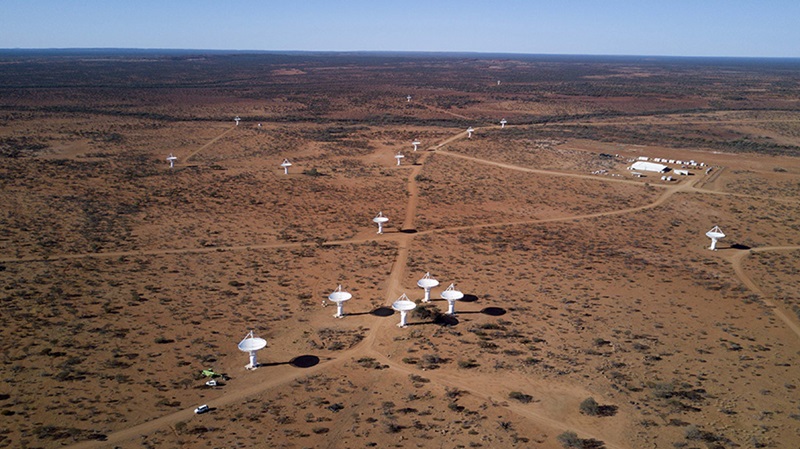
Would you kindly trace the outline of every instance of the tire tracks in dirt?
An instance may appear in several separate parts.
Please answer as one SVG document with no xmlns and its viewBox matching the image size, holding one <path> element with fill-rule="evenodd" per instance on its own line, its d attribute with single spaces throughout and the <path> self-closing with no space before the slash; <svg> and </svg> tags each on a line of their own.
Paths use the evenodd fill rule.
<svg viewBox="0 0 800 449">
<path fill-rule="evenodd" d="M 217 136 L 212 139 L 208 142 L 196 150 L 185 157 L 183 161 L 187 162 L 195 156 L 201 152 L 217 142 L 223 137 L 234 130 L 236 127 L 236 125 L 233 125 Z"/>
<path fill-rule="evenodd" d="M 784 310 L 783 306 L 772 300 L 761 287 L 748 276 L 743 267 L 743 260 L 749 255 L 756 252 L 787 251 L 795 251 L 800 250 L 800 246 L 774 246 L 768 247 L 752 248 L 748 250 L 738 250 L 734 253 L 726 258 L 731 264 L 736 275 L 745 286 L 754 293 L 760 296 L 765 305 L 772 310 L 775 315 L 800 339 L 800 324 L 795 320 L 791 318 L 791 314 Z"/>
</svg>

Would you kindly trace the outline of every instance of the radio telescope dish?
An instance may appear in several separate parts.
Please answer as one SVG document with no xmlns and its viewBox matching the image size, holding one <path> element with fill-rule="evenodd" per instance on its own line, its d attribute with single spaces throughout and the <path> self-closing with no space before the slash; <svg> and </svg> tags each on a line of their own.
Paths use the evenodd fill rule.
<svg viewBox="0 0 800 449">
<path fill-rule="evenodd" d="M 166 159 L 168 162 L 170 166 L 170 168 L 174 168 L 174 164 L 177 159 L 171 152 L 168 157 Z"/>
<path fill-rule="evenodd" d="M 383 232 L 382 228 L 385 223 L 389 221 L 388 217 L 385 217 L 382 213 L 381 211 L 377 216 L 373 218 L 373 222 L 377 223 L 378 225 L 378 230 L 377 234 L 382 234 Z"/>
<path fill-rule="evenodd" d="M 429 302 L 430 298 L 430 290 L 434 287 L 439 286 L 439 281 L 431 277 L 430 273 L 428 272 L 416 283 L 419 287 L 424 289 L 424 297 L 423 302 Z"/>
<path fill-rule="evenodd" d="M 501 126 L 501 129 L 504 128 L 507 123 L 507 120 L 504 118 L 502 118 L 500 122 Z"/>
<path fill-rule="evenodd" d="M 421 143 L 419 140 L 415 140 L 412 142 L 413 148 L 414 146 L 414 151 L 417 151 L 418 147 Z"/>
<path fill-rule="evenodd" d="M 268 342 L 265 339 L 254 336 L 252 329 L 238 345 L 238 350 L 249 353 L 250 363 L 244 367 L 247 369 L 256 369 L 258 365 L 256 358 L 256 352 L 266 347 Z"/>
<path fill-rule="evenodd" d="M 288 175 L 288 168 L 293 165 L 287 160 L 289 159 L 284 159 L 280 166 L 284 168 L 284 173 Z"/>
<path fill-rule="evenodd" d="M 470 127 L 467 129 L 468 137 L 469 138 L 471 139 L 472 134 L 474 131 L 475 130 L 471 127 Z"/>
<path fill-rule="evenodd" d="M 455 315 L 455 309 L 454 311 L 455 302 L 462 299 L 465 296 L 462 292 L 455 289 L 455 285 L 452 283 L 441 293 L 441 297 L 448 301 L 448 310 L 447 314 L 451 315 Z"/>
<path fill-rule="evenodd" d="M 340 318 L 344 317 L 343 310 L 343 303 L 347 301 L 352 298 L 352 294 L 348 292 L 342 290 L 342 286 L 340 284 L 337 289 L 332 293 L 328 297 L 329 300 L 337 304 L 337 313 L 333 316 L 336 318 Z"/>
<path fill-rule="evenodd" d="M 412 98 L 412 97 L 413 96 L 409 95 L 405 98 L 407 98 L 407 102 L 410 102 Z"/>
<path fill-rule="evenodd" d="M 397 327 L 406 327 L 406 317 L 408 312 L 416 308 L 416 304 L 412 301 L 410 301 L 404 292 L 392 305 L 392 309 L 400 312 L 401 320 Z"/>
<path fill-rule="evenodd" d="M 711 246 L 708 248 L 711 250 L 716 250 L 716 246 L 717 242 L 726 236 L 721 230 L 718 226 L 714 226 L 711 230 L 708 231 L 705 235 L 711 239 Z"/>
<path fill-rule="evenodd" d="M 240 121 L 241 120 L 239 116 L 237 116 L 234 118 L 236 125 L 237 126 L 238 126 Z"/>
<path fill-rule="evenodd" d="M 394 156 L 396 158 L 397 162 L 397 166 L 400 166 L 401 164 L 401 159 L 405 158 L 404 157 L 404 155 L 399 152 Z"/>
</svg>

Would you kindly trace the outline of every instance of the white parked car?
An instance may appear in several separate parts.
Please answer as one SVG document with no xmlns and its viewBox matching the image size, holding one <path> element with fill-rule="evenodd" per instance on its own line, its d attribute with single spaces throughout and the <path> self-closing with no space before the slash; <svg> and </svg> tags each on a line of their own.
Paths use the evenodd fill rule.
<svg viewBox="0 0 800 449">
<path fill-rule="evenodd" d="M 202 414 L 208 412 L 210 409 L 208 405 L 204 404 L 196 408 L 194 411 L 195 414 Z"/>
</svg>

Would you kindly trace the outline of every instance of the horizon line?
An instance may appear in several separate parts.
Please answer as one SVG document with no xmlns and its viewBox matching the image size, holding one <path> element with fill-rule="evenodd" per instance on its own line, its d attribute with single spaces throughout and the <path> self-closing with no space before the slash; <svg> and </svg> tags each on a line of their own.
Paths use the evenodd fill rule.
<svg viewBox="0 0 800 449">
<path fill-rule="evenodd" d="M 585 57 L 612 58 L 674 58 L 697 59 L 743 59 L 800 60 L 800 56 L 737 56 L 715 55 L 669 55 L 647 54 L 573 53 L 530 53 L 499 51 L 422 50 L 275 50 L 253 49 L 223 49 L 144 47 L 10 47 L 0 49 L 0 53 L 9 52 L 116 52 L 187 53 L 240 54 L 284 54 L 288 55 L 311 54 L 343 55 L 350 54 L 373 55 L 393 55 L 397 56 L 416 55 L 463 56 L 463 55 L 490 56 Z"/>
</svg>

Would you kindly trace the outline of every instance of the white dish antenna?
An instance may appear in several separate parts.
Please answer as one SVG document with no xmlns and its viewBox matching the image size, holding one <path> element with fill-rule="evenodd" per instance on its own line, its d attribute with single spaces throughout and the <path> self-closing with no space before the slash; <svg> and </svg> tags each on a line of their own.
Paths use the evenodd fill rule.
<svg viewBox="0 0 800 449">
<path fill-rule="evenodd" d="M 507 120 L 504 118 L 502 118 L 500 122 L 501 126 L 501 129 L 504 128 L 507 123 Z"/>
<path fill-rule="evenodd" d="M 416 308 L 416 304 L 407 297 L 404 292 L 392 305 L 392 309 L 400 312 L 401 320 L 397 327 L 406 327 L 406 317 L 408 312 Z"/>
<path fill-rule="evenodd" d="M 441 297 L 448 301 L 448 310 L 447 314 L 451 315 L 455 315 L 455 302 L 462 299 L 465 295 L 460 291 L 455 289 L 455 285 L 452 283 L 441 293 Z"/>
<path fill-rule="evenodd" d="M 166 159 L 168 162 L 170 166 L 170 168 L 174 168 L 174 164 L 177 159 L 171 152 L 168 157 Z"/>
<path fill-rule="evenodd" d="M 421 143 L 419 140 L 415 140 L 412 142 L 413 148 L 414 146 L 414 151 L 417 151 L 418 145 L 422 144 Z"/>
<path fill-rule="evenodd" d="M 405 98 L 407 98 L 407 102 L 410 102 L 412 98 L 412 97 L 413 96 L 409 95 Z"/>
<path fill-rule="evenodd" d="M 400 166 L 401 164 L 401 159 L 405 158 L 404 157 L 404 155 L 399 152 L 394 156 L 396 158 L 397 162 L 397 166 Z"/>
<path fill-rule="evenodd" d="M 249 353 L 249 364 L 244 367 L 247 369 L 256 369 L 258 365 L 256 358 L 256 352 L 266 347 L 268 342 L 265 339 L 254 336 L 252 329 L 238 345 L 238 350 Z"/>
<path fill-rule="evenodd" d="M 378 226 L 378 230 L 377 234 L 383 234 L 383 225 L 390 220 L 382 214 L 382 212 L 379 212 L 379 214 L 374 217 L 373 220 Z"/>
<path fill-rule="evenodd" d="M 240 121 L 241 120 L 239 116 L 236 116 L 234 119 L 234 120 L 236 124 L 236 126 L 238 126 Z"/>
<path fill-rule="evenodd" d="M 419 287 L 424 289 L 424 297 L 423 302 L 430 302 L 430 290 L 435 287 L 439 285 L 439 281 L 431 277 L 430 273 L 428 272 L 416 283 Z"/>
<path fill-rule="evenodd" d="M 342 290 L 342 286 L 340 284 L 337 289 L 332 293 L 328 297 L 329 300 L 337 304 L 337 313 L 333 316 L 336 318 L 340 318 L 344 317 L 343 308 L 343 303 L 351 299 L 353 295 L 348 292 Z"/>
<path fill-rule="evenodd" d="M 471 138 L 472 134 L 474 131 L 475 130 L 471 127 L 470 126 L 467 130 L 468 136 L 468 138 Z"/>
<path fill-rule="evenodd" d="M 284 159 L 284 161 L 279 165 L 284 168 L 284 173 L 288 175 L 288 168 L 293 165 L 287 160 L 289 159 Z"/>
<path fill-rule="evenodd" d="M 717 242 L 726 236 L 721 230 L 718 226 L 715 226 L 705 234 L 711 239 L 711 246 L 708 248 L 711 250 L 716 250 L 716 246 Z"/>
</svg>

